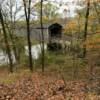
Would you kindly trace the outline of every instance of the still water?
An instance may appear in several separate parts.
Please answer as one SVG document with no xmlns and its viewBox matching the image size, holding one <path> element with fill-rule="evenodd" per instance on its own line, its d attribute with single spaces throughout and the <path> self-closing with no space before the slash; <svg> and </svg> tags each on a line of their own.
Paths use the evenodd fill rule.
<svg viewBox="0 0 100 100">
<path fill-rule="evenodd" d="M 32 58 L 36 60 L 37 58 L 38 60 L 40 53 L 41 55 L 41 44 L 36 44 L 38 45 L 33 45 L 32 48 Z M 1 50 L 0 51 L 0 65 L 6 64 L 9 63 L 8 57 L 7 54 L 4 54 L 6 53 Z M 28 56 L 28 46 L 25 46 L 25 55 Z M 16 62 L 15 59 L 13 52 L 12 53 L 13 62 Z M 47 49 L 47 45 L 45 43 L 44 45 L 44 49 L 46 50 Z"/>
</svg>

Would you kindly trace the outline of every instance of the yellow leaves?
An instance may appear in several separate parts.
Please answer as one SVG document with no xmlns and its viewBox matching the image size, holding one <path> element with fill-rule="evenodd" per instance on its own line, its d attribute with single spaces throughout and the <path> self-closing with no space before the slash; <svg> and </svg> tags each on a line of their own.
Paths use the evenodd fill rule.
<svg viewBox="0 0 100 100">
<path fill-rule="evenodd" d="M 66 24 L 64 28 L 64 31 L 65 33 L 70 30 L 74 30 L 77 26 L 76 21 L 74 20 L 72 20 L 67 23 Z"/>
<path fill-rule="evenodd" d="M 100 34 L 100 29 L 98 29 L 97 28 L 96 33 Z"/>
<path fill-rule="evenodd" d="M 100 34 L 98 34 L 94 35 L 94 36 L 87 39 L 87 40 L 82 44 L 87 46 L 85 47 L 88 49 L 100 49 Z"/>
<path fill-rule="evenodd" d="M 90 17 L 89 15 L 89 20 L 92 20 L 97 19 L 96 16 L 92 15 Z"/>
<path fill-rule="evenodd" d="M 97 100 L 97 96 L 96 93 L 89 92 L 86 96 L 86 100 Z"/>
<path fill-rule="evenodd" d="M 42 17 L 44 21 L 47 21 L 48 19 L 48 17 L 46 16 L 44 16 Z"/>
<path fill-rule="evenodd" d="M 76 22 L 75 21 L 71 21 L 68 23 L 68 27 L 71 29 L 72 29 L 76 26 Z"/>
<path fill-rule="evenodd" d="M 91 44 L 100 43 L 100 39 L 99 38 L 97 39 L 91 39 L 86 41 L 87 44 Z"/>
</svg>

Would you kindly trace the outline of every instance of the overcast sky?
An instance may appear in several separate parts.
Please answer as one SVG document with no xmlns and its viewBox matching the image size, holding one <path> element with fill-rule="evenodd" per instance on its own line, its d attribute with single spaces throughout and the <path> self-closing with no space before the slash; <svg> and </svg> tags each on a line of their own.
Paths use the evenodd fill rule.
<svg viewBox="0 0 100 100">
<path fill-rule="evenodd" d="M 75 15 L 75 11 L 76 5 L 75 3 L 80 0 L 43 0 L 44 2 L 47 1 L 52 1 L 50 2 L 55 1 L 60 3 L 63 2 L 68 5 L 65 5 L 61 4 L 63 5 L 58 8 L 60 8 L 59 12 L 63 15 L 61 16 L 66 16 L 64 15 L 69 16 L 74 16 Z M 24 1 L 22 0 L 16 0 L 18 3 L 18 5 L 22 4 L 20 2 Z M 32 0 L 33 2 L 40 1 L 42 0 Z M 66 11 L 67 9 L 67 13 L 65 13 L 63 12 L 65 8 Z M 0 1 L 4 1 L 2 0 L 0 0 Z M 54 3 L 57 4 L 59 3 Z M 10 0 L 8 0 L 8 1 L 9 1 Z"/>
<path fill-rule="evenodd" d="M 75 0 L 61 0 L 68 4 L 69 5 L 63 6 L 60 8 L 61 13 L 63 13 L 64 9 L 68 9 L 66 10 L 71 11 L 67 13 L 67 16 L 74 16 L 75 15 L 74 10 L 75 12 L 76 3 L 75 5 Z M 73 1 L 74 1 L 74 2 L 73 3 Z"/>
<path fill-rule="evenodd" d="M 67 5 L 64 6 L 62 3 L 62 6 L 59 7 L 60 10 L 59 11 L 62 15 L 62 16 L 66 17 L 73 16 L 75 15 L 75 11 L 76 5 L 77 0 L 43 0 L 45 4 L 46 1 L 52 1 L 50 2 L 54 1 L 59 2 L 54 4 L 58 4 L 63 2 L 67 4 Z M 63 12 L 65 8 L 67 10 L 69 11 L 66 13 Z M 42 0 L 32 0 L 33 2 L 40 1 Z M 19 1 L 23 1 L 21 0 L 16 0 Z"/>
</svg>

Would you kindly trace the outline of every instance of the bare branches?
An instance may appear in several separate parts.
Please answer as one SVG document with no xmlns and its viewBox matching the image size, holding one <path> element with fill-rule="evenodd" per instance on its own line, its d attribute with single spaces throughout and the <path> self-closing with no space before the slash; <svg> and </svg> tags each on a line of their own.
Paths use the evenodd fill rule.
<svg viewBox="0 0 100 100">
<path fill-rule="evenodd" d="M 8 41 L 7 36 L 6 28 L 5 28 L 3 15 L 2 14 L 2 9 L 1 11 L 2 8 L 0 6 L 0 21 L 3 29 L 4 37 L 6 48 L 6 49 L 8 56 L 10 64 L 10 72 L 13 72 L 13 62 L 11 53 Z"/>
</svg>

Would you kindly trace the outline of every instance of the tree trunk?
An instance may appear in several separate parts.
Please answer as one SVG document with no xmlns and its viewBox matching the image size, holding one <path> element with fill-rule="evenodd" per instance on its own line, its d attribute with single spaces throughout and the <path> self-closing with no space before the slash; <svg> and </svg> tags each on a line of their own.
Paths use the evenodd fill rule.
<svg viewBox="0 0 100 100">
<path fill-rule="evenodd" d="M 14 39 L 13 35 L 15 27 L 15 18 L 16 14 L 13 15 L 13 11 L 12 0 L 10 0 L 10 8 L 9 6 L 10 10 L 10 30 L 8 26 L 9 34 L 12 44 L 13 52 L 14 52 L 15 58 L 18 64 L 19 61 L 19 58 L 17 52 L 18 54 L 17 49 L 18 48 L 16 48 Z M 13 19 L 14 16 L 14 21 Z"/>
<path fill-rule="evenodd" d="M 84 37 L 83 42 L 85 43 L 87 37 L 87 33 L 88 21 L 89 14 L 90 6 L 90 0 L 88 0 L 87 3 L 87 7 L 85 19 L 86 19 L 85 22 L 84 33 Z M 86 57 L 86 44 L 84 44 L 83 47 L 83 57 Z"/>
<path fill-rule="evenodd" d="M 29 0 L 28 11 L 27 13 L 26 3 L 25 0 L 23 0 L 24 6 L 24 10 L 26 19 L 27 29 L 27 39 L 28 43 L 29 57 L 29 65 L 30 71 L 33 71 L 32 56 L 31 48 L 31 44 L 30 33 L 31 33 L 30 30 L 30 10 L 31 0 Z"/>
<path fill-rule="evenodd" d="M 41 0 L 41 9 L 40 18 L 41 30 L 42 40 L 41 44 L 42 42 L 42 48 L 41 46 L 42 54 L 42 60 L 41 58 L 42 62 L 42 72 L 44 72 L 44 40 L 43 27 L 43 22 L 42 18 L 43 14 L 42 10 L 43 6 L 43 0 Z"/>
<path fill-rule="evenodd" d="M 3 30 L 5 42 L 6 48 L 6 52 L 7 52 L 10 64 L 10 72 L 13 72 L 13 62 L 11 53 L 8 41 L 7 37 L 7 33 L 5 28 L 4 21 L 1 9 L 0 7 L 0 19 Z"/>
<path fill-rule="evenodd" d="M 13 27 L 14 26 L 10 27 L 10 29 L 9 28 L 8 26 L 6 22 L 6 27 L 7 27 L 10 38 L 12 43 L 12 47 L 14 54 L 15 58 L 18 64 L 20 62 L 18 54 L 17 49 L 15 45 L 15 43 L 13 35 L 13 29 L 12 30 L 11 28 L 13 28 Z"/>
</svg>

